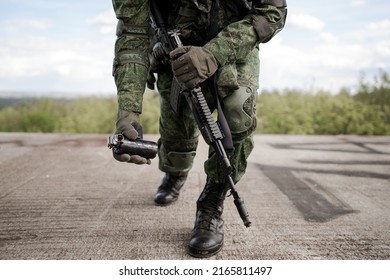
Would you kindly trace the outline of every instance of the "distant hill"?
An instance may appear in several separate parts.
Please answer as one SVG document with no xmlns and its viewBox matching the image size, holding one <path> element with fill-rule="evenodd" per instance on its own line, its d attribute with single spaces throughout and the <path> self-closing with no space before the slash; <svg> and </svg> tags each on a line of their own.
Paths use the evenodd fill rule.
<svg viewBox="0 0 390 280">
<path fill-rule="evenodd" d="M 29 97 L 22 98 L 4 97 L 0 97 L 0 110 L 5 107 L 13 106 L 24 103 L 28 103 L 35 98 Z"/>
<path fill-rule="evenodd" d="M 55 100 L 60 101 L 72 100 L 85 97 L 88 98 L 111 98 L 117 95 L 114 93 L 101 93 L 97 94 L 83 93 L 75 93 L 77 92 L 70 93 L 62 92 L 64 93 L 58 92 L 22 92 L 14 91 L 16 92 L 8 91 L 0 91 L 0 110 L 3 108 L 16 105 L 28 103 L 34 100 L 41 99 L 45 99 L 47 98 Z"/>
<path fill-rule="evenodd" d="M 0 97 L 0 110 L 6 107 L 22 105 L 26 104 L 27 105 L 31 104 L 34 101 L 38 101 L 42 99 L 49 99 L 54 100 L 58 103 L 68 102 L 74 99 L 72 98 L 64 98 L 38 97 Z M 77 97 L 73 98 L 76 99 L 76 98 Z"/>
<path fill-rule="evenodd" d="M 16 99 L 23 98 L 62 98 L 71 99 L 83 97 L 102 97 L 102 98 L 115 96 L 117 94 L 113 93 L 97 93 L 75 92 L 35 92 L 13 91 L 6 91 L 2 90 L 4 91 L 0 91 L 0 99 L 5 98 L 18 98 Z"/>
</svg>

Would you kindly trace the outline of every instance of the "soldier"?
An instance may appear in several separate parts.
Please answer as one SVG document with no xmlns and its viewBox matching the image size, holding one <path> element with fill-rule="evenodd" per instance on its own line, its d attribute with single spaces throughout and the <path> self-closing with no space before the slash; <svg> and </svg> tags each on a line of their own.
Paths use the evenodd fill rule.
<svg viewBox="0 0 390 280">
<path fill-rule="evenodd" d="M 153 33 L 150 29 L 150 17 L 149 0 L 112 0 L 118 22 L 113 73 L 117 87 L 118 107 L 116 133 L 121 133 L 131 141 L 142 136 L 142 128 L 139 119 L 142 109 L 142 101 L 145 85 L 153 83 L 153 76 L 148 75 L 150 69 L 157 73 L 157 88 L 161 98 L 160 137 L 158 144 L 159 169 L 165 174 L 154 198 L 156 205 L 168 205 L 176 201 L 192 166 L 198 142 L 199 132 L 191 111 L 186 103 L 181 103 L 179 110 L 174 110 L 170 95 L 177 94 L 172 86 L 173 77 L 188 89 L 200 85 L 211 108 L 216 108 L 216 101 L 212 97 L 210 77 L 215 77 L 218 97 L 231 132 L 234 150 L 229 156 L 231 163 L 235 168 L 233 179 L 236 184 L 244 174 L 247 166 L 247 159 L 253 148 L 252 134 L 256 127 L 256 98 L 259 85 L 259 44 L 267 42 L 284 27 L 287 12 L 285 0 L 233 0 L 229 1 L 215 0 L 157 0 L 169 25 L 179 30 L 184 46 L 175 50 L 170 54 L 173 59 L 171 67 L 167 67 L 158 62 L 150 59 L 150 46 L 154 44 Z M 195 222 L 188 248 L 189 254 L 195 257 L 208 257 L 220 252 L 224 238 L 222 213 L 224 200 L 228 189 L 224 172 L 213 149 L 210 147 L 208 159 L 203 163 L 207 179 L 205 186 L 197 201 L 197 206 Z M 113 153 L 114 158 L 120 161 L 138 164 L 150 164 L 150 160 L 138 156 L 120 155 Z"/>
</svg>

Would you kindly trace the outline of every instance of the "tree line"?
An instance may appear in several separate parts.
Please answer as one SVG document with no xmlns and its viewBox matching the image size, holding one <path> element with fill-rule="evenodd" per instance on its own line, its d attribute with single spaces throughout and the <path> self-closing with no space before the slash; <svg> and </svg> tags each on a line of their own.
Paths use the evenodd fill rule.
<svg viewBox="0 0 390 280">
<path fill-rule="evenodd" d="M 314 93 L 288 89 L 284 90 L 265 91 L 260 94 L 257 99 L 258 134 L 280 134 L 333 135 L 344 134 L 367 135 L 390 135 L 390 78 L 386 72 L 380 71 L 373 82 L 366 82 L 361 78 L 356 93 L 352 94 L 347 89 L 342 89 L 336 94 L 320 91 Z M 5 132 L 82 133 L 100 133 L 109 134 L 114 132 L 117 108 L 116 98 L 102 98 L 84 97 L 69 100 L 46 98 L 35 98 L 0 106 L 0 131 Z M 157 93 L 147 91 L 144 98 L 141 118 L 144 134 L 157 134 L 159 123 L 159 98 Z"/>
</svg>

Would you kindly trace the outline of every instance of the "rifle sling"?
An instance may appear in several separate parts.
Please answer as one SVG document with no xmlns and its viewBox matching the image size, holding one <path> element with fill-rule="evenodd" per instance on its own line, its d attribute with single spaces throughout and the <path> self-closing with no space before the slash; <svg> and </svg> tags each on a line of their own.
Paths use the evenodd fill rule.
<svg viewBox="0 0 390 280">
<path fill-rule="evenodd" d="M 215 102 L 218 115 L 218 120 L 221 129 L 223 133 L 224 137 L 221 141 L 225 150 L 228 154 L 232 153 L 234 148 L 233 145 L 232 137 L 230 129 L 224 114 L 218 97 L 217 90 L 216 76 L 214 73 L 209 79 L 210 86 L 213 97 Z M 210 14 L 210 21 L 208 37 L 208 41 L 214 38 L 218 33 L 219 7 L 220 9 L 219 0 L 213 0 L 211 9 Z"/>
</svg>

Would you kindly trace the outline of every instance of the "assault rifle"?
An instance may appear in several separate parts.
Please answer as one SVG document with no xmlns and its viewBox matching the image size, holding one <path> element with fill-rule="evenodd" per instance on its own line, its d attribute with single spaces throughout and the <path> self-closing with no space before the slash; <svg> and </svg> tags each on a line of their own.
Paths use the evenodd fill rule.
<svg viewBox="0 0 390 280">
<path fill-rule="evenodd" d="M 200 131 L 206 143 L 214 148 L 215 152 L 218 156 L 225 170 L 230 191 L 230 192 L 234 199 L 234 203 L 245 226 L 249 227 L 251 223 L 248 218 L 249 216 L 243 201 L 239 196 L 235 188 L 235 185 L 232 176 L 234 169 L 230 162 L 222 142 L 224 135 L 219 123 L 214 119 L 199 85 L 197 87 L 190 89 L 181 89 L 181 92 L 186 99 L 192 111 Z M 180 32 L 174 29 L 170 29 L 166 24 L 160 12 L 160 8 L 157 4 L 155 0 L 150 0 L 150 5 L 152 26 L 155 31 L 156 36 L 159 43 L 155 45 L 153 53 L 155 59 L 161 61 L 165 64 L 169 64 L 170 60 L 169 53 L 175 49 L 183 46 L 179 36 Z"/>
</svg>

